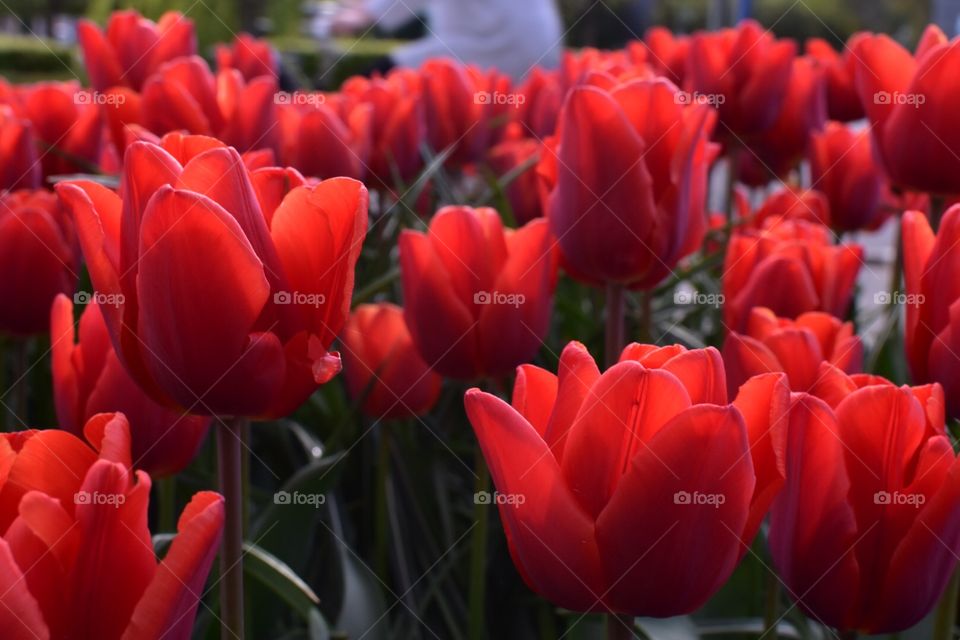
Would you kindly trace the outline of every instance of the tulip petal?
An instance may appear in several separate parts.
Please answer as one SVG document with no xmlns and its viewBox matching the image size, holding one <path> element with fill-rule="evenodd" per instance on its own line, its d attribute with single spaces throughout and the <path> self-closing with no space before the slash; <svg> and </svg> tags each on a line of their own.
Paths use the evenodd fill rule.
<svg viewBox="0 0 960 640">
<path fill-rule="evenodd" d="M 14 561 L 7 542 L 0 537 L 0 606 L 0 626 L 4 631 L 4 637 L 10 640 L 49 640 L 50 633 L 37 602 L 33 595 L 29 592 L 23 573 Z"/>
<path fill-rule="evenodd" d="M 558 388 L 555 404 L 544 434 L 544 439 L 553 452 L 558 462 L 562 462 L 568 433 L 575 420 L 586 397 L 600 376 L 600 372 L 593 358 L 582 343 L 572 341 L 562 350 L 558 370 Z"/>
<path fill-rule="evenodd" d="M 550 418 L 557 399 L 558 387 L 558 377 L 552 373 L 534 365 L 523 365 L 518 368 L 513 392 L 512 407 L 533 426 L 541 437 L 545 435 Z"/>
</svg>

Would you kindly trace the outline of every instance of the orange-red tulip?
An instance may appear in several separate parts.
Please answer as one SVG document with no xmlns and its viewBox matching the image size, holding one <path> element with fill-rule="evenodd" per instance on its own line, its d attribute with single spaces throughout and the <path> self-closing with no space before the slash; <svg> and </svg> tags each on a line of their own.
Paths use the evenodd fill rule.
<svg viewBox="0 0 960 640">
<path fill-rule="evenodd" d="M 462 379 L 505 375 L 518 365 L 534 357 L 548 329 L 557 274 L 556 251 L 545 220 L 537 219 L 516 230 L 504 229 L 498 213 L 490 208 L 457 207 L 442 208 L 432 219 L 427 233 L 410 230 L 403 231 L 399 241 L 405 316 L 413 341 L 424 360 L 442 375 Z"/>
<path fill-rule="evenodd" d="M 844 46 L 842 54 L 838 52 L 826 41 L 820 38 L 809 38 L 805 44 L 805 53 L 815 59 L 826 75 L 827 105 L 828 117 L 832 120 L 846 122 L 862 119 L 866 115 L 855 84 L 857 62 L 852 52 L 863 35 L 855 33 Z"/>
<path fill-rule="evenodd" d="M 215 50 L 215 56 L 218 70 L 237 69 L 245 80 L 249 81 L 263 75 L 279 77 L 278 68 L 278 56 L 269 42 L 254 37 L 246 33 L 239 33 L 231 45 L 218 45 Z"/>
<path fill-rule="evenodd" d="M 849 373 L 858 373 L 862 367 L 863 350 L 861 340 L 855 335 L 852 323 L 844 323 L 829 314 L 818 312 L 803 313 L 795 320 L 779 318 L 770 310 L 762 307 L 755 307 L 750 312 L 744 334 L 729 332 L 723 347 L 723 356 L 727 374 L 728 390 L 732 396 L 738 388 L 753 376 L 769 372 L 783 372 L 787 374 L 791 389 L 795 391 L 810 391 L 820 379 L 820 363 L 826 361 Z"/>
<path fill-rule="evenodd" d="M 733 403 L 728 403 L 722 359 L 716 349 L 686 350 L 680 346 L 629 345 L 617 363 L 602 374 L 584 347 L 574 341 L 562 351 L 558 376 L 530 364 L 519 368 L 512 406 L 475 388 L 467 392 L 465 405 L 499 494 L 497 502 L 516 567 L 530 587 L 558 606 L 578 611 L 606 611 L 658 617 L 678 615 L 695 610 L 723 585 L 748 549 L 769 506 L 782 484 L 789 392 L 783 374 L 760 375 L 744 385 Z"/>
<path fill-rule="evenodd" d="M 226 415 L 286 415 L 340 370 L 339 356 L 327 350 L 347 319 L 355 267 L 367 226 L 367 192 L 361 183 L 342 177 L 307 187 L 297 172 L 271 168 L 249 172 L 236 150 L 210 138 L 170 134 L 158 145 L 137 141 L 126 150 L 121 198 L 101 185 L 86 181 L 60 183 L 57 191 L 73 211 L 92 282 L 98 293 L 122 296 L 117 306 L 101 307 L 115 349 L 134 379 L 159 402 L 174 403 L 195 413 Z"/>
<path fill-rule="evenodd" d="M 112 12 L 104 34 L 96 24 L 82 19 L 78 25 L 77 34 L 87 73 L 94 88 L 100 92 L 118 86 L 124 86 L 139 91 L 148 77 L 164 63 L 179 57 L 195 55 L 197 48 L 193 21 L 176 12 L 166 12 L 156 24 L 133 10 Z"/>
<path fill-rule="evenodd" d="M 960 550 L 960 467 L 944 428 L 942 408 L 943 391 L 937 386 L 919 391 L 885 382 L 865 384 L 851 391 L 833 407 L 807 394 L 794 394 L 787 447 L 786 484 L 771 510 L 770 546 L 775 566 L 789 593 L 806 613 L 832 627 L 874 635 L 904 630 L 920 621 L 935 605 L 955 568 Z M 941 407 L 931 430 L 931 405 Z"/>
<path fill-rule="evenodd" d="M 4 638 L 64 640 L 71 638 L 95 638 L 99 640 L 131 640 L 162 637 L 177 640 L 190 639 L 196 612 L 219 542 L 224 521 L 223 497 L 213 492 L 198 492 L 180 515 L 177 532 L 164 558 L 158 564 L 147 523 L 151 479 L 146 473 L 132 469 L 129 432 L 123 414 L 100 414 L 89 421 L 83 431 L 92 448 L 72 434 L 61 430 L 29 431 L 0 435 L 0 624 Z"/>
<path fill-rule="evenodd" d="M 0 332 L 27 335 L 46 332 L 49 328 L 50 306 L 58 294 L 72 294 L 79 277 L 79 251 L 72 221 L 53 193 L 45 190 L 31 191 L 21 190 L 0 195 L 0 270 L 4 275 L 0 280 Z"/>
<path fill-rule="evenodd" d="M 716 148 L 708 142 L 715 115 L 709 105 L 686 105 L 672 84 L 662 80 L 634 80 L 607 91 L 590 85 L 571 90 L 563 110 L 556 143 L 546 145 L 538 170 L 547 196 L 545 205 L 551 229 L 558 241 L 565 267 L 575 276 L 592 282 L 616 282 L 639 288 L 650 288 L 663 279 L 681 258 L 700 248 L 706 225 L 705 199 L 708 169 Z"/>
<path fill-rule="evenodd" d="M 114 350 L 99 306 L 95 300 L 85 308 L 80 318 L 78 332 L 74 327 L 74 306 L 67 296 L 60 295 L 54 302 L 51 313 L 51 349 L 54 398 L 60 427 L 80 436 L 87 421 L 98 413 L 122 412 L 130 422 L 132 463 L 155 477 L 168 476 L 179 472 L 191 462 L 206 434 L 210 419 L 160 405 L 143 392 L 125 370 Z"/>
<path fill-rule="evenodd" d="M 439 396 L 442 380 L 422 359 L 414 346 L 400 307 L 387 303 L 360 305 L 353 313 L 340 337 L 343 347 L 344 379 L 351 397 L 362 400 L 361 409 L 366 416 L 379 420 L 424 415 L 432 409 Z"/>
</svg>

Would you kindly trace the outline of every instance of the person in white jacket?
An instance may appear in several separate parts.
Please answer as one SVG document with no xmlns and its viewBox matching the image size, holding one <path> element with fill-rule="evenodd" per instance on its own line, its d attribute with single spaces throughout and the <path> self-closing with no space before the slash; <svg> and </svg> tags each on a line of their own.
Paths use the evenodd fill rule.
<svg viewBox="0 0 960 640">
<path fill-rule="evenodd" d="M 518 80 L 523 78 L 535 67 L 553 68 L 559 64 L 563 42 L 562 23 L 554 0 L 366 0 L 344 7 L 334 21 L 336 31 L 361 31 L 375 25 L 388 33 L 423 15 L 427 36 L 396 49 L 389 57 L 396 66 L 417 67 L 429 58 L 449 58 L 486 69 L 496 68 Z"/>
</svg>

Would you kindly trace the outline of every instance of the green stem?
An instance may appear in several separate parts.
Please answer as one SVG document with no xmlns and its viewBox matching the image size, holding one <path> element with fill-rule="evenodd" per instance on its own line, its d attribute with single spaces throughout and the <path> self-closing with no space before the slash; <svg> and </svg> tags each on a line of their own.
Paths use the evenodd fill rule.
<svg viewBox="0 0 960 640">
<path fill-rule="evenodd" d="M 837 630 L 837 637 L 841 640 L 857 640 L 859 633 L 854 630 Z"/>
<path fill-rule="evenodd" d="M 173 475 L 168 477 L 159 479 L 157 483 L 158 499 L 158 525 L 159 531 L 167 533 L 176 531 L 176 476 Z"/>
<path fill-rule="evenodd" d="M 639 637 L 635 632 L 634 617 L 626 614 L 608 614 L 606 622 L 606 634 L 607 640 L 627 640 Z"/>
<path fill-rule="evenodd" d="M 781 590 L 781 584 L 776 574 L 771 572 L 767 578 L 766 598 L 765 607 L 764 626 L 765 632 L 763 637 L 768 640 L 777 640 L 778 636 L 778 625 L 780 617 L 779 606 L 779 602 Z"/>
<path fill-rule="evenodd" d="M 894 253 L 895 257 L 890 278 L 889 294 L 890 296 L 890 304 L 895 304 L 901 289 L 901 277 L 903 269 L 904 256 L 903 252 L 902 231 L 902 225 L 897 224 L 894 239 Z"/>
<path fill-rule="evenodd" d="M 936 640 L 951 640 L 955 637 L 954 632 L 957 620 L 958 595 L 960 595 L 960 568 L 954 572 L 937 608 L 935 618 L 935 629 L 933 637 Z"/>
<path fill-rule="evenodd" d="M 612 366 L 618 361 L 625 342 L 624 286 L 619 283 L 607 282 L 606 313 L 605 354 L 606 367 Z"/>
<path fill-rule="evenodd" d="M 222 630 L 221 637 L 225 640 L 244 640 L 244 594 L 242 556 L 243 534 L 243 444 L 242 440 L 246 419 L 242 418 L 224 419 L 217 428 L 217 451 L 220 488 L 225 500 L 225 522 L 220 561 L 221 578 L 220 587 L 220 599 Z"/>
<path fill-rule="evenodd" d="M 469 626 L 469 640 L 482 640 L 484 633 L 486 583 L 487 538 L 488 537 L 490 502 L 477 500 L 477 494 L 490 491 L 490 479 L 489 470 L 478 445 L 476 453 L 475 468 L 476 477 L 474 514 L 475 522 L 471 541 L 470 582 L 468 596 Z"/>
<path fill-rule="evenodd" d="M 375 570 L 382 580 L 387 580 L 388 572 L 389 517 L 387 495 L 390 478 L 390 436 L 388 424 L 381 423 L 379 427 L 380 432 L 377 471 L 375 526 Z"/>
<path fill-rule="evenodd" d="M 738 179 L 740 159 L 740 155 L 741 151 L 739 147 L 731 145 L 727 156 L 728 166 L 726 192 L 726 210 L 728 222 L 732 223 L 734 220 L 734 214 L 735 192 Z"/>
</svg>

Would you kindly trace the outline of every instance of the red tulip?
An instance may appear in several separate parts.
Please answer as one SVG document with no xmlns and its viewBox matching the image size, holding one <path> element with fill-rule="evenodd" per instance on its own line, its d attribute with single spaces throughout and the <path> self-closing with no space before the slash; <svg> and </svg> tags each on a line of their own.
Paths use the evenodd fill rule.
<svg viewBox="0 0 960 640">
<path fill-rule="evenodd" d="M 556 73 L 543 70 L 539 67 L 535 67 L 518 89 L 518 93 L 524 95 L 523 104 L 519 106 L 516 122 L 520 123 L 519 133 L 521 137 L 531 137 L 540 140 L 555 133 L 558 118 L 563 102 L 564 90 Z"/>
<path fill-rule="evenodd" d="M 862 119 L 866 115 L 855 84 L 857 60 L 852 53 L 863 34 L 854 34 L 844 46 L 843 54 L 839 53 L 826 41 L 820 38 L 811 38 L 806 41 L 805 48 L 806 54 L 816 60 L 819 66 L 826 72 L 827 110 L 829 119 L 844 122 Z"/>
<path fill-rule="evenodd" d="M 689 56 L 691 40 L 688 36 L 674 35 L 669 29 L 662 27 L 654 27 L 647 30 L 644 35 L 643 42 L 647 51 L 646 62 L 654 67 L 657 73 L 666 77 L 679 86 L 683 86 L 686 74 L 687 60 Z"/>
<path fill-rule="evenodd" d="M 504 188 L 504 194 L 509 202 L 514 219 L 521 225 L 543 216 L 542 206 L 538 192 L 538 179 L 535 167 L 536 160 L 539 156 L 542 144 L 537 140 L 528 138 L 514 140 L 507 140 L 490 149 L 487 160 L 499 181 L 509 176 L 514 179 Z M 518 174 L 515 173 L 525 164 L 527 168 Z"/>
<path fill-rule="evenodd" d="M 829 122 L 823 132 L 813 134 L 810 156 L 811 179 L 815 187 L 824 193 L 830 202 L 831 226 L 840 231 L 877 228 L 886 218 L 888 213 L 884 210 L 884 177 L 873 161 L 869 136 L 866 130 L 855 132 L 838 122 Z"/>
<path fill-rule="evenodd" d="M 858 245 L 833 245 L 829 229 L 823 226 L 798 220 L 770 220 L 760 229 L 745 228 L 735 232 L 730 240 L 724 266 L 723 293 L 725 298 L 724 319 L 728 331 L 745 332 L 750 309 L 759 306 L 770 308 L 775 315 L 793 319 L 808 311 L 822 311 L 841 318 L 846 315 L 860 267 L 863 262 L 863 249 Z"/>
<path fill-rule="evenodd" d="M 770 195 L 753 214 L 752 225 L 761 230 L 769 221 L 794 220 L 800 220 L 818 224 L 829 225 L 832 216 L 830 204 L 825 195 L 819 191 L 813 190 L 803 190 L 787 187 Z"/>
<path fill-rule="evenodd" d="M 223 497 L 210 491 L 197 493 L 180 516 L 177 534 L 162 561 L 157 562 L 147 522 L 151 479 L 145 472 L 132 470 L 128 427 L 123 414 L 100 414 L 89 421 L 83 431 L 92 448 L 75 436 L 61 430 L 31 431 L 0 435 L 0 624 L 5 638 L 129 640 L 161 637 L 176 640 L 190 639 L 195 615 L 219 542 L 224 520 Z"/>
<path fill-rule="evenodd" d="M 250 81 L 259 76 L 265 75 L 279 78 L 278 67 L 278 57 L 272 46 L 266 40 L 258 39 L 247 33 L 239 33 L 231 45 L 217 45 L 215 52 L 218 71 L 237 69 L 246 81 Z"/>
<path fill-rule="evenodd" d="M 787 449 L 787 482 L 771 511 L 770 548 L 778 573 L 799 606 L 815 619 L 841 630 L 860 631 L 872 635 L 899 631 L 917 624 L 937 602 L 955 568 L 960 541 L 960 468 L 941 418 L 933 433 L 928 429 L 928 402 L 943 402 L 939 385 L 919 396 L 912 389 L 887 383 L 866 385 L 849 393 L 834 408 L 807 394 L 794 394 Z"/>
<path fill-rule="evenodd" d="M 365 415 L 376 420 L 420 416 L 430 412 L 439 397 L 442 379 L 430 369 L 417 352 L 405 322 L 402 309 L 389 303 L 359 305 L 353 313 L 340 337 L 343 346 L 344 376 L 348 391 L 353 398 L 362 400 L 361 408 Z"/>
<path fill-rule="evenodd" d="M 787 374 L 790 386 L 795 391 L 810 391 L 820 379 L 820 363 L 826 361 L 849 373 L 861 371 L 863 352 L 861 340 L 855 335 L 852 323 L 844 323 L 829 314 L 818 312 L 802 313 L 795 321 L 778 317 L 768 309 L 755 306 L 750 312 L 744 334 L 729 332 L 723 347 L 723 357 L 727 372 L 728 391 L 732 395 L 751 377 L 769 372 L 783 372 Z"/>
<path fill-rule="evenodd" d="M 442 375 L 462 379 L 505 375 L 518 365 L 533 358 L 548 330 L 557 270 L 554 245 L 545 220 L 534 220 L 518 230 L 503 229 L 498 212 L 488 208 L 458 207 L 442 208 L 432 219 L 427 233 L 404 229 L 399 240 L 405 316 L 413 341 L 424 360 Z"/>
<path fill-rule="evenodd" d="M 365 176 L 370 148 L 371 124 L 371 110 L 359 108 L 352 110 L 345 121 L 333 106 L 325 103 L 326 97 L 321 93 L 299 94 L 292 95 L 298 102 L 278 105 L 278 115 L 281 134 L 280 155 L 284 163 L 296 168 L 305 175 L 323 178 L 345 176 L 359 179 Z"/>
<path fill-rule="evenodd" d="M 0 271 L 6 274 L 0 281 L 0 332 L 27 335 L 47 332 L 49 328 L 51 303 L 58 294 L 72 294 L 79 278 L 79 255 L 73 224 L 54 194 L 46 190 L 30 191 L 7 192 L 0 197 Z"/>
<path fill-rule="evenodd" d="M 903 217 L 904 278 L 906 287 L 906 325 L 904 331 L 907 359 L 914 377 L 919 382 L 940 382 L 946 391 L 949 415 L 960 418 L 960 318 L 960 280 L 956 277 L 960 266 L 960 205 L 953 205 L 944 216 L 938 233 L 934 234 L 926 217 L 918 211 L 907 211 Z"/>
<path fill-rule="evenodd" d="M 67 297 L 60 295 L 54 302 L 51 314 L 51 344 L 54 397 L 60 427 L 82 437 L 83 425 L 96 414 L 121 411 L 130 422 L 133 465 L 158 478 L 178 473 L 192 461 L 206 433 L 210 422 L 209 418 L 194 416 L 158 404 L 143 392 L 124 369 L 110 341 L 110 337 L 98 304 L 94 301 L 85 308 L 80 318 L 78 343 L 73 320 L 74 306 Z"/>
<path fill-rule="evenodd" d="M 764 131 L 774 123 L 784 104 L 791 76 L 796 46 L 792 40 L 778 40 L 754 20 L 740 22 L 736 28 L 710 32 L 698 32 L 692 36 L 685 77 L 687 90 L 712 97 L 718 108 L 721 126 L 717 132 L 723 138 L 736 142 L 738 137 Z"/>
<path fill-rule="evenodd" d="M 708 169 L 716 148 L 708 142 L 714 119 L 713 109 L 705 105 L 687 105 L 677 98 L 676 89 L 666 80 L 635 80 L 606 91 L 589 85 L 576 88 L 568 94 L 555 144 L 547 144 L 538 169 L 546 194 L 545 206 L 551 229 L 557 238 L 566 268 L 578 277 L 589 281 L 622 283 L 638 288 L 650 288 L 664 278 L 681 258 L 700 248 L 706 225 L 705 201 Z"/>
<path fill-rule="evenodd" d="M 347 319 L 354 271 L 367 223 L 367 193 L 363 185 L 346 177 L 305 187 L 299 174 L 277 168 L 248 171 L 236 150 L 210 138 L 170 134 L 158 145 L 137 141 L 126 150 L 121 197 L 93 182 L 81 181 L 58 184 L 58 193 L 73 210 L 93 285 L 103 295 L 122 295 L 116 307 L 100 307 L 117 353 L 133 378 L 154 398 L 164 404 L 173 402 L 193 413 L 233 416 L 286 415 L 341 368 L 338 355 L 327 350 Z"/>
<path fill-rule="evenodd" d="M 960 90 L 960 76 L 952 72 L 960 62 L 960 39 L 949 42 L 937 26 L 931 25 L 925 33 L 914 56 L 886 35 L 865 35 L 853 50 L 858 61 L 857 84 L 860 96 L 872 125 L 876 154 L 894 185 L 904 188 L 944 195 L 960 194 L 960 160 L 953 149 L 960 148 L 960 128 L 954 114 L 954 97 Z"/>
<path fill-rule="evenodd" d="M 752 378 L 728 404 L 722 359 L 715 349 L 694 350 L 633 344 L 625 349 L 618 363 L 601 374 L 586 348 L 573 341 L 562 352 L 558 376 L 529 364 L 519 368 L 511 407 L 495 396 L 472 389 L 466 395 L 466 408 L 501 498 L 497 501 L 515 565 L 530 587 L 559 607 L 580 611 L 606 611 L 664 618 L 697 610 L 725 582 L 751 543 L 770 504 L 782 485 L 788 392 L 782 373 Z"/>
<path fill-rule="evenodd" d="M 35 189 L 42 186 L 43 177 L 32 126 L 29 120 L 17 116 L 13 108 L 8 105 L 0 105 L 0 189 Z"/>
<path fill-rule="evenodd" d="M 496 100 L 499 94 L 489 90 L 484 78 L 475 70 L 445 59 L 427 61 L 421 69 L 427 142 L 435 154 L 452 148 L 451 161 L 460 164 L 478 160 L 486 150 L 489 142 L 490 130 L 487 121 L 491 109 L 497 106 Z"/>
</svg>

